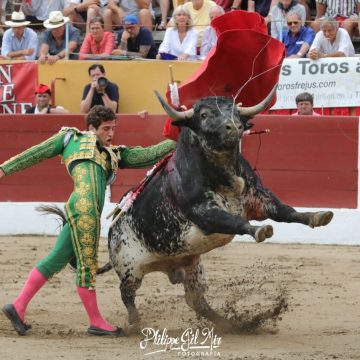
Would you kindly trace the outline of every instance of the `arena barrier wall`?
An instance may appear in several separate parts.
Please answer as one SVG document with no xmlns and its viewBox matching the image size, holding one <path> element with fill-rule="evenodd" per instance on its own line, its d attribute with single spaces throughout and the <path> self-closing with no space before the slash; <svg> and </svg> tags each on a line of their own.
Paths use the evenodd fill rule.
<svg viewBox="0 0 360 360">
<path fill-rule="evenodd" d="M 358 207 L 359 119 L 355 117 L 300 117 L 264 115 L 255 117 L 253 130 L 258 131 L 269 129 L 268 133 L 249 135 L 242 139 L 242 152 L 261 177 L 263 184 L 274 192 L 285 202 L 297 208 L 335 208 L 335 219 L 328 227 L 312 230 L 299 225 L 274 224 L 275 232 L 274 241 L 283 241 L 316 242 L 356 244 L 360 228 Z M 53 158 L 24 171 L 2 180 L 0 184 L 0 235 L 17 234 L 54 234 L 58 231 L 56 221 L 39 216 L 33 209 L 40 203 L 64 203 L 72 190 L 72 182 L 60 158 Z M 41 116 L 3 115 L 1 119 L 0 131 L 1 135 L 0 156 L 0 163 L 23 150 L 49 137 L 65 125 L 84 129 L 84 115 L 45 115 Z M 165 115 L 148 115 L 144 118 L 134 115 L 120 115 L 114 143 L 119 144 L 148 146 L 164 139 L 161 134 Z M 145 176 L 146 170 L 121 170 L 115 183 L 111 186 L 110 195 L 104 211 L 105 216 L 126 190 L 137 184 Z M 105 236 L 109 222 L 104 220 L 101 234 Z"/>
</svg>

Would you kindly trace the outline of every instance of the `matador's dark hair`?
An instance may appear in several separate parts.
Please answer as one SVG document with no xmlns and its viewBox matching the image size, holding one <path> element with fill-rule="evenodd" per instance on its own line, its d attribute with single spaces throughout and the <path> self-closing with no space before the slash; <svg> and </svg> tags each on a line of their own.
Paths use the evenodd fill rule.
<svg viewBox="0 0 360 360">
<path fill-rule="evenodd" d="M 102 105 L 94 105 L 96 106 L 92 107 L 86 117 L 86 126 L 88 131 L 90 125 L 93 125 L 96 130 L 103 122 L 104 122 L 117 119 L 116 118 L 116 114 L 109 108 Z"/>
</svg>

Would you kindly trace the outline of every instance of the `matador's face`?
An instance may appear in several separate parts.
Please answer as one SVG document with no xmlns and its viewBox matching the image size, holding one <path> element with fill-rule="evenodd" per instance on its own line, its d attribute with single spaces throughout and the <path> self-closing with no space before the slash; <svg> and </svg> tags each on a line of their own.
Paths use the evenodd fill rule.
<svg viewBox="0 0 360 360">
<path fill-rule="evenodd" d="M 89 130 L 93 132 L 97 135 L 98 140 L 102 146 L 110 146 L 112 143 L 114 137 L 116 125 L 116 120 L 108 120 L 110 121 L 105 121 L 101 123 L 101 124 L 97 129 L 92 125 L 89 126 Z"/>
</svg>

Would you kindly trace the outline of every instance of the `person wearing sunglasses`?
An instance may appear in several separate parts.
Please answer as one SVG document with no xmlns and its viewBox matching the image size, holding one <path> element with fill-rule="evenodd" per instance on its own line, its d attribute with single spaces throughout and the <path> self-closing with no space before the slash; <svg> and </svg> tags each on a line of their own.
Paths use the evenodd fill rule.
<svg viewBox="0 0 360 360">
<path fill-rule="evenodd" d="M 286 50 L 286 57 L 293 58 L 300 58 L 305 57 L 308 51 L 314 40 L 315 36 L 315 32 L 311 28 L 304 26 L 300 14 L 295 11 L 290 11 L 286 16 L 286 21 L 288 29 L 283 31 L 282 37 Z"/>
<path fill-rule="evenodd" d="M 288 29 L 287 28 L 285 16 L 291 11 L 295 11 L 299 13 L 304 22 L 306 18 L 306 11 L 303 5 L 299 4 L 296 0 L 278 0 L 278 4 L 272 7 L 270 11 L 271 19 L 271 36 L 282 42 L 283 31 Z"/>
</svg>

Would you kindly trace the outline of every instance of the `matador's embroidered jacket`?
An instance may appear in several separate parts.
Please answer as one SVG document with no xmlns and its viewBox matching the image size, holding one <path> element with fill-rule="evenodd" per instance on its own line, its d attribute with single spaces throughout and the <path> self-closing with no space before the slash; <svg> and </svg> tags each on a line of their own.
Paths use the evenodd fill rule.
<svg viewBox="0 0 360 360">
<path fill-rule="evenodd" d="M 28 149 L 0 165 L 5 174 L 8 175 L 30 167 L 44 160 L 59 155 L 61 155 L 69 173 L 78 161 L 88 160 L 93 161 L 102 167 L 107 172 L 107 182 L 111 183 L 115 178 L 118 168 L 143 168 L 151 166 L 175 148 L 176 143 L 172 141 L 166 140 L 158 144 L 144 148 L 140 147 L 112 146 L 108 147 L 103 147 L 98 144 L 96 135 L 91 132 L 83 132 L 75 128 L 64 127 L 55 135 L 43 142 Z"/>
<path fill-rule="evenodd" d="M 96 272 L 98 266 L 98 250 L 100 231 L 100 216 L 104 205 L 106 182 L 110 183 L 114 180 L 118 168 L 139 168 L 151 166 L 175 148 L 175 142 L 167 140 L 147 148 L 118 146 L 102 147 L 97 141 L 97 136 L 90 132 L 82 132 L 75 128 L 62 128 L 59 132 L 47 140 L 23 152 L 0 165 L 6 176 L 25 169 L 42 161 L 57 155 L 61 155 L 69 173 L 72 177 L 74 182 L 74 189 L 65 206 L 66 217 L 68 222 L 63 228 L 59 235 L 52 251 L 37 264 L 37 269 L 48 279 L 67 265 L 72 257 L 76 256 L 77 260 L 76 282 L 79 287 L 95 288 Z"/>
</svg>

